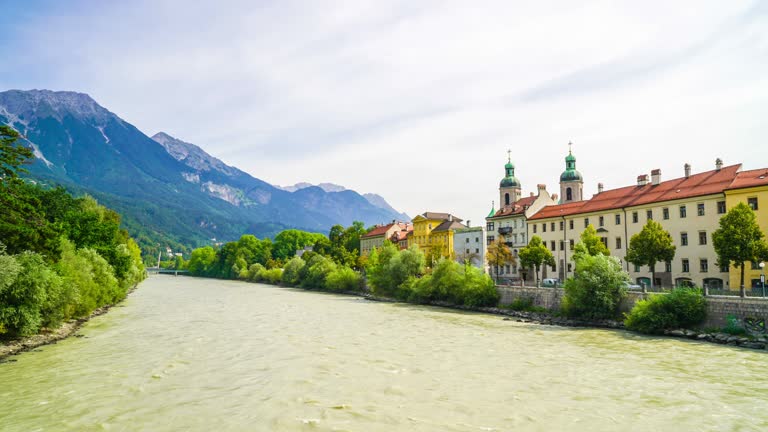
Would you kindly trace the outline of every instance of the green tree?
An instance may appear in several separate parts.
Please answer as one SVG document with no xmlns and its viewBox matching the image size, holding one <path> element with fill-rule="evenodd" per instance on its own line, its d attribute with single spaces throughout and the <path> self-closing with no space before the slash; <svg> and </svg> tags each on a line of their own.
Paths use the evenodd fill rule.
<svg viewBox="0 0 768 432">
<path fill-rule="evenodd" d="M 555 266 L 555 261 L 554 256 L 544 244 L 539 236 L 531 237 L 528 245 L 519 250 L 519 258 L 522 266 L 526 268 L 534 267 L 536 280 L 535 281 L 538 285 L 539 277 L 539 271 L 542 265 Z"/>
<path fill-rule="evenodd" d="M 201 276 L 205 276 L 210 275 L 216 260 L 216 251 L 210 246 L 206 246 L 204 247 L 195 249 L 192 251 L 190 259 L 187 265 L 188 270 L 192 275 Z"/>
<path fill-rule="evenodd" d="M 274 239 L 272 253 L 273 257 L 277 259 L 285 260 L 289 259 L 295 255 L 296 251 L 310 245 L 314 245 L 320 238 L 326 238 L 323 234 L 309 232 L 293 229 L 281 231 Z"/>
<path fill-rule="evenodd" d="M 639 266 L 644 265 L 648 265 L 652 273 L 651 284 L 653 288 L 655 277 L 655 265 L 659 262 L 667 262 L 672 261 L 675 255 L 675 248 L 670 233 L 663 228 L 661 224 L 653 220 L 648 220 L 641 232 L 636 234 L 631 237 L 626 259 L 629 262 Z"/>
<path fill-rule="evenodd" d="M 768 260 L 768 245 L 764 239 L 764 235 L 757 223 L 755 212 L 747 205 L 743 203 L 739 203 L 720 219 L 719 228 L 712 235 L 714 248 L 717 255 L 719 265 L 734 265 L 740 268 L 740 286 L 741 296 L 745 295 L 744 275 L 745 271 L 745 263 L 755 261 Z"/>
<path fill-rule="evenodd" d="M 644 333 L 659 334 L 669 329 L 690 328 L 702 323 L 706 317 L 707 303 L 700 289 L 694 288 L 674 288 L 670 294 L 653 294 L 647 299 L 638 301 L 630 312 L 626 315 L 625 324 L 626 328 Z"/>
<path fill-rule="evenodd" d="M 496 277 L 496 282 L 498 283 L 499 268 L 505 265 L 516 265 L 515 258 L 510 249 L 504 242 L 503 237 L 492 241 L 488 246 L 486 256 L 489 264 L 494 270 Z"/>
<path fill-rule="evenodd" d="M 626 284 L 629 279 L 628 274 L 623 271 L 617 258 L 599 254 L 592 256 L 585 249 L 581 254 L 574 254 L 575 266 L 574 276 L 566 281 L 564 286 L 565 294 L 562 307 L 564 312 L 569 316 L 593 319 L 615 318 L 618 314 L 618 309 L 622 300 L 626 295 Z"/>
<path fill-rule="evenodd" d="M 31 160 L 34 156 L 31 149 L 17 142 L 20 137 L 19 133 L 7 125 L 0 125 L 0 183 L 10 182 L 16 179 L 19 173 L 27 173 L 21 166 Z"/>
<path fill-rule="evenodd" d="M 606 245 L 603 242 L 600 236 L 598 236 L 596 229 L 592 224 L 589 224 L 585 230 L 580 234 L 580 243 L 583 244 L 589 254 L 593 256 L 600 254 L 608 256 L 610 252 Z"/>
</svg>

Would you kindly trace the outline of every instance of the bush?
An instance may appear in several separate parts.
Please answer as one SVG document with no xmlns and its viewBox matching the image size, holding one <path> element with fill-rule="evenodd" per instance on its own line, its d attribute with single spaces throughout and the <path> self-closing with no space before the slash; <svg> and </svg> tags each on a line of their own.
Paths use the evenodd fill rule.
<svg viewBox="0 0 768 432">
<path fill-rule="evenodd" d="M 272 284 L 278 284 L 282 281 L 283 269 L 279 268 L 273 268 L 271 269 L 265 269 L 260 271 L 259 276 L 260 280 L 268 282 Z"/>
<path fill-rule="evenodd" d="M 62 294 L 62 280 L 47 264 L 42 256 L 33 252 L 25 252 L 14 257 L 2 256 L 4 263 L 10 267 L 2 271 L 4 276 L 0 286 L 0 323 L 4 331 L 14 336 L 27 336 L 37 333 L 43 325 L 58 325 L 65 317 L 65 311 L 62 302 L 64 298 Z M 12 274 L 16 272 L 16 277 L 10 282 Z"/>
<path fill-rule="evenodd" d="M 513 300 L 512 303 L 502 306 L 505 308 L 516 311 L 537 312 L 541 313 L 548 312 L 546 308 L 534 305 L 534 300 L 529 297 L 520 297 Z"/>
<path fill-rule="evenodd" d="M 397 247 L 386 241 L 384 246 L 370 254 L 366 268 L 368 281 L 376 295 L 402 297 L 403 293 L 398 292 L 410 278 L 414 278 L 423 275 L 425 268 L 425 255 L 415 247 L 400 252 Z"/>
<path fill-rule="evenodd" d="M 740 325 L 738 318 L 733 315 L 728 315 L 726 318 L 726 326 L 722 328 L 722 332 L 728 334 L 740 336 L 742 335 L 746 335 L 747 333 L 746 329 Z"/>
<path fill-rule="evenodd" d="M 263 279 L 261 277 L 261 272 L 265 270 L 264 266 L 258 263 L 254 263 L 248 268 L 245 279 L 249 281 L 257 282 Z"/>
<path fill-rule="evenodd" d="M 307 270 L 306 275 L 301 282 L 302 287 L 310 289 L 326 289 L 326 277 L 337 268 L 336 264 L 331 260 L 320 255 L 316 255 L 310 259 L 305 266 Z"/>
<path fill-rule="evenodd" d="M 300 276 L 301 270 L 305 267 L 306 263 L 302 258 L 298 257 L 294 257 L 284 266 L 283 279 L 283 283 L 293 286 L 298 286 L 301 282 Z"/>
<path fill-rule="evenodd" d="M 652 294 L 648 299 L 639 301 L 626 316 L 625 324 L 628 329 L 650 334 L 659 334 L 669 329 L 688 328 L 701 323 L 706 318 L 706 301 L 698 288 L 676 288 L 669 294 Z"/>
<path fill-rule="evenodd" d="M 346 266 L 337 266 L 336 269 L 327 275 L 325 282 L 326 289 L 333 291 L 357 291 L 361 290 L 361 283 L 362 279 L 359 273 Z"/>
<path fill-rule="evenodd" d="M 565 293 L 562 306 L 564 313 L 569 316 L 590 319 L 599 319 L 614 318 L 619 315 L 619 306 L 626 294 L 625 282 L 629 281 L 629 275 L 621 269 L 621 265 L 615 257 L 605 256 L 601 254 L 594 256 L 586 254 L 574 255 L 576 261 L 575 276 L 567 280 L 564 285 Z"/>
<path fill-rule="evenodd" d="M 443 258 L 438 261 L 434 267 L 433 272 L 421 278 L 412 277 L 402 284 L 396 293 L 398 298 L 417 303 L 427 303 L 437 301 L 442 301 L 471 307 L 494 306 L 498 303 L 499 295 L 491 278 L 480 270 L 468 264 L 462 265 L 452 260 Z"/>
<path fill-rule="evenodd" d="M 125 297 L 126 290 L 120 287 L 111 267 L 96 251 L 87 248 L 76 250 L 74 244 L 63 238 L 61 245 L 61 259 L 56 265 L 57 272 L 63 279 L 64 286 L 70 286 L 76 291 L 76 300 L 73 306 L 72 316 L 78 317 L 87 316 L 97 308 L 105 305 L 114 303 Z"/>
</svg>

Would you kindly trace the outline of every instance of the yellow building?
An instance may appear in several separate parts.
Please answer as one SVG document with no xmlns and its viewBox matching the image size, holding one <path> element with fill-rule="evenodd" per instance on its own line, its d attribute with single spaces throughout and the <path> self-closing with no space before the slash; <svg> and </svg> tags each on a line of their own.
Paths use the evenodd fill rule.
<svg viewBox="0 0 768 432">
<path fill-rule="evenodd" d="M 745 171 L 738 173 L 736 178 L 725 192 L 726 205 L 728 210 L 743 202 L 748 205 L 755 211 L 758 223 L 764 235 L 768 238 L 768 168 Z M 757 262 L 750 264 L 745 264 L 744 284 L 746 289 L 760 287 L 760 277 L 761 271 Z M 740 287 L 740 268 L 732 267 L 730 273 L 730 287 Z"/>
<path fill-rule="evenodd" d="M 466 228 L 466 225 L 461 224 L 462 220 L 447 213 L 426 212 L 418 215 L 412 220 L 413 226 L 413 235 L 408 236 L 408 246 L 416 245 L 426 254 L 436 254 L 443 257 L 452 258 L 454 247 L 454 230 L 460 228 Z"/>
</svg>

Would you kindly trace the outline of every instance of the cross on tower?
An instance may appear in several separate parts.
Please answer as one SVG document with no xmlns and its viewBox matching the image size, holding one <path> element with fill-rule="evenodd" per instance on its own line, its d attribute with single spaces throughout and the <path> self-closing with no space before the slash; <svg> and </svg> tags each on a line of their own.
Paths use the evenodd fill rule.
<svg viewBox="0 0 768 432">
<path fill-rule="evenodd" d="M 571 152 L 572 147 L 572 143 L 570 140 L 569 142 L 569 155 Z"/>
<path fill-rule="evenodd" d="M 508 162 L 512 163 L 511 162 L 511 150 L 509 149 L 507 150 L 508 156 Z"/>
</svg>

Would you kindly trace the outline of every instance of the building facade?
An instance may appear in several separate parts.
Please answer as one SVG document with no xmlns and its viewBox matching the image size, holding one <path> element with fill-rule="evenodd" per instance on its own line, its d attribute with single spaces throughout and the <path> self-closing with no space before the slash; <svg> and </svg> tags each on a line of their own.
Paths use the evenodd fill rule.
<svg viewBox="0 0 768 432">
<path fill-rule="evenodd" d="M 401 239 L 405 238 L 408 232 L 412 231 L 413 228 L 411 224 L 396 221 L 392 221 L 391 223 L 384 225 L 374 227 L 374 229 L 360 237 L 360 255 L 368 255 L 374 248 L 380 248 L 387 239 L 401 248 Z"/>
<path fill-rule="evenodd" d="M 454 230 L 454 256 L 457 261 L 461 263 L 469 262 L 471 265 L 484 270 L 486 261 L 485 258 L 485 231 L 482 226 L 474 227 L 458 228 Z"/>
<path fill-rule="evenodd" d="M 648 175 L 640 175 L 636 185 L 605 191 L 598 187 L 598 193 L 588 200 L 577 201 L 546 207 L 529 218 L 529 236 L 539 235 L 555 257 L 556 265 L 548 270 L 562 280 L 573 275 L 572 251 L 584 229 L 592 224 L 613 256 L 619 257 L 634 282 L 648 286 L 652 283 L 650 268 L 635 266 L 625 261 L 630 238 L 641 231 L 647 220 L 656 220 L 669 232 L 676 247 L 675 258 L 670 262 L 656 264 L 654 286 L 682 286 L 689 285 L 704 286 L 714 289 L 729 288 L 729 268 L 717 266 L 717 258 L 712 245 L 712 234 L 719 226 L 719 220 L 726 211 L 726 190 L 735 180 L 740 170 L 740 164 L 726 167 L 718 160 L 714 170 L 691 175 L 690 166 L 686 165 L 683 177 L 662 182 L 660 170 L 653 170 L 650 181 Z"/>
<path fill-rule="evenodd" d="M 454 233 L 456 229 L 466 228 L 466 225 L 461 224 L 462 220 L 448 213 L 427 212 L 418 215 L 412 220 L 413 226 L 413 234 L 407 237 L 408 247 L 415 245 L 429 257 L 441 257 L 452 258 L 454 253 Z"/>
</svg>

